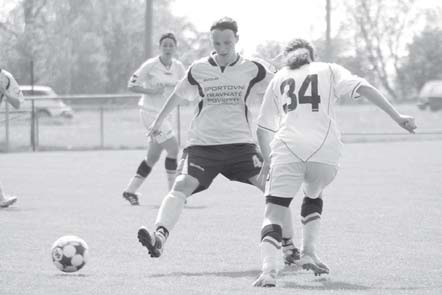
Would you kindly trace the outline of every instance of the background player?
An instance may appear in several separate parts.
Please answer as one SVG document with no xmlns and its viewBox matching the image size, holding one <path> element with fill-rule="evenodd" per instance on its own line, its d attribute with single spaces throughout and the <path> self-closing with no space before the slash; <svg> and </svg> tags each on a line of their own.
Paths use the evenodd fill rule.
<svg viewBox="0 0 442 295">
<path fill-rule="evenodd" d="M 3 69 L 0 69 L 0 104 L 5 99 L 7 103 L 13 106 L 15 109 L 19 109 L 21 104 L 24 102 L 23 96 L 18 84 L 12 74 Z M 17 196 L 10 196 L 4 193 L 3 188 L 0 182 L 0 208 L 5 208 L 13 204 L 17 201 Z"/>
<path fill-rule="evenodd" d="M 177 45 L 177 41 L 173 33 L 168 33 L 161 36 L 159 41 L 160 55 L 150 59 L 143 63 L 139 69 L 137 69 L 130 79 L 128 86 L 129 90 L 134 92 L 143 94 L 139 102 L 141 120 L 146 128 L 151 124 L 167 98 L 173 90 L 176 84 L 185 75 L 185 69 L 182 63 L 173 57 L 176 52 Z M 178 141 L 173 130 L 172 116 L 168 116 L 158 133 L 150 138 L 146 157 L 142 160 L 137 169 L 135 176 L 132 177 L 127 187 L 123 193 L 123 197 L 133 205 L 139 205 L 139 195 L 137 191 L 150 173 L 152 168 L 159 159 L 164 148 L 167 153 L 165 160 L 165 165 L 169 190 L 172 186 L 176 175 L 177 162 L 177 158 L 179 151 Z"/>
<path fill-rule="evenodd" d="M 198 102 L 188 135 L 187 146 L 184 150 L 173 189 L 169 193 L 164 199 L 158 213 L 154 233 L 149 233 L 145 227 L 141 227 L 138 232 L 138 239 L 148 250 L 152 257 L 158 257 L 162 254 L 164 244 L 170 232 L 176 224 L 184 206 L 186 198 L 192 194 L 207 189 L 219 173 L 231 180 L 251 184 L 263 189 L 264 182 L 258 178 L 261 167 L 261 155 L 257 148 L 251 131 L 250 120 L 250 113 L 247 104 L 251 96 L 264 93 L 266 87 L 273 76 L 261 63 L 244 58 L 236 52 L 236 45 L 239 39 L 237 23 L 233 19 L 223 18 L 212 25 L 210 30 L 212 44 L 215 50 L 211 55 L 195 62 L 188 70 L 185 78 L 179 82 L 176 88 L 151 126 L 151 134 L 155 135 L 160 134 L 163 122 L 169 113 L 184 99 L 192 100 L 197 98 Z M 287 255 L 297 255 L 291 240 L 287 238 L 286 243 L 292 251 Z M 285 237 L 291 237 L 293 229 L 284 227 L 286 233 Z M 292 226 L 288 209 L 284 214 L 289 221 L 287 225 Z"/>
<path fill-rule="evenodd" d="M 354 98 L 363 96 L 382 109 L 401 127 L 412 133 L 416 127 L 413 118 L 399 113 L 378 90 L 363 79 L 353 75 L 346 69 L 336 64 L 314 62 L 314 50 L 310 43 L 301 39 L 295 39 L 285 48 L 286 66 L 277 73 L 267 89 L 258 120 L 258 140 L 264 156 L 264 171 L 269 169 L 270 157 L 271 161 L 269 179 L 266 185 L 266 205 L 262 233 L 261 251 L 262 259 L 262 275 L 254 282 L 254 286 L 275 287 L 278 269 L 277 260 L 277 249 L 281 243 L 281 234 L 282 216 L 299 189 L 303 184 L 304 197 L 301 210 L 301 219 L 303 226 L 303 240 L 301 258 L 298 263 L 305 269 L 312 270 L 317 275 L 329 272 L 329 268 L 318 257 L 315 248 L 318 239 L 323 205 L 323 190 L 334 178 L 337 172 L 342 144 L 335 118 L 334 108 L 337 98 L 348 96 Z"/>
</svg>

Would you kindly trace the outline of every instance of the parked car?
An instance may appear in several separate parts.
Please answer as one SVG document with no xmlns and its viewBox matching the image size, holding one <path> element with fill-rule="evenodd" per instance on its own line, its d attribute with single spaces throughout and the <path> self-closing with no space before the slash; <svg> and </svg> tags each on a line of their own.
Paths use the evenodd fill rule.
<svg viewBox="0 0 442 295">
<path fill-rule="evenodd" d="M 44 116 L 51 117 L 55 117 L 59 116 L 67 118 L 72 118 L 74 114 L 72 108 L 64 103 L 62 99 L 58 98 L 57 94 L 55 92 L 51 87 L 39 85 L 19 85 L 24 97 L 39 97 L 37 96 L 53 97 L 53 99 L 44 99 L 35 101 L 35 108 L 38 116 L 42 117 Z"/>
<path fill-rule="evenodd" d="M 435 111 L 442 109 L 442 80 L 434 80 L 426 83 L 422 88 L 419 94 L 418 99 L 418 105 L 417 105 L 419 109 L 424 110 L 428 107 L 430 110 Z"/>
</svg>

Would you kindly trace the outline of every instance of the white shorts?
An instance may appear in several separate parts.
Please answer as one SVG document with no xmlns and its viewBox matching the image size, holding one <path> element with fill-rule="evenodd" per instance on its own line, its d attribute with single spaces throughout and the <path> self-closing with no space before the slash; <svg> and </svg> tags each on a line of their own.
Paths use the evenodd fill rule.
<svg viewBox="0 0 442 295">
<path fill-rule="evenodd" d="M 153 140 L 159 144 L 163 143 L 169 139 L 174 137 L 175 133 L 172 127 L 172 118 L 170 114 L 163 122 L 160 129 L 160 133 L 156 135 L 153 136 Z M 155 119 L 157 115 L 157 112 L 143 109 L 140 109 L 140 118 L 147 131 L 148 128 Z"/>
<path fill-rule="evenodd" d="M 294 198 L 302 185 L 306 196 L 310 198 L 317 198 L 329 183 L 330 184 L 337 174 L 338 166 L 315 162 L 291 162 L 293 163 L 276 164 L 271 166 L 265 190 L 265 195 L 284 198 Z"/>
</svg>

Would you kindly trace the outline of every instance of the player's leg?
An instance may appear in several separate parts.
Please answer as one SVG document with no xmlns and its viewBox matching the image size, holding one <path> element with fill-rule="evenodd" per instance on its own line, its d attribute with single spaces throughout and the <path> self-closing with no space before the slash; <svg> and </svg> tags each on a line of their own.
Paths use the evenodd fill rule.
<svg viewBox="0 0 442 295">
<path fill-rule="evenodd" d="M 138 198 L 139 194 L 137 192 L 148 176 L 151 172 L 152 168 L 159 159 L 161 155 L 162 146 L 154 140 L 150 140 L 147 154 L 145 159 L 143 159 L 137 168 L 136 173 L 131 179 L 123 193 L 123 197 L 129 201 L 133 205 L 138 205 L 139 203 Z"/>
<path fill-rule="evenodd" d="M 230 153 L 236 155 L 231 164 L 228 170 L 223 172 L 224 175 L 231 180 L 234 180 L 255 185 L 258 188 L 263 192 L 265 189 L 265 184 L 259 179 L 258 179 L 262 164 L 262 156 L 257 150 L 255 145 L 243 145 Z M 292 264 L 299 259 L 299 251 L 295 246 L 293 240 L 294 235 L 292 215 L 290 208 L 286 208 L 283 213 L 282 228 L 282 241 L 285 263 L 288 265 Z"/>
<path fill-rule="evenodd" d="M 300 251 L 295 245 L 294 240 L 293 242 L 294 234 L 293 221 L 291 209 L 287 208 L 281 212 L 282 218 L 282 224 L 281 222 L 282 230 L 282 246 L 284 261 L 285 265 L 291 265 L 295 263 L 300 257 Z M 259 180 L 257 179 L 257 175 L 249 179 L 249 181 L 256 186 L 261 189 Z"/>
<path fill-rule="evenodd" d="M 173 188 L 164 198 L 160 207 L 155 224 L 156 231 L 151 234 L 145 227 L 141 227 L 138 232 L 138 238 L 141 244 L 147 248 L 151 257 L 159 257 L 162 253 L 166 242 L 170 233 L 178 221 L 183 210 L 186 199 L 189 196 L 198 188 L 199 184 L 197 179 L 189 175 L 180 174 L 176 178 Z"/>
<path fill-rule="evenodd" d="M 264 220 L 261 235 L 261 242 L 260 246 L 261 250 L 262 269 L 262 273 L 259 278 L 255 281 L 253 285 L 263 287 L 276 285 L 276 275 L 282 268 L 283 263 L 282 254 L 282 226 L 287 212 L 293 197 L 295 196 L 303 181 L 305 167 L 304 163 L 295 163 L 279 165 L 273 165 L 269 175 L 269 179 L 266 188 L 266 206 Z"/>
<path fill-rule="evenodd" d="M 304 188 L 305 197 L 304 197 L 301 209 L 301 220 L 303 227 L 303 245 L 301 257 L 299 264 L 305 269 L 312 270 L 316 276 L 329 273 L 329 268 L 326 264 L 322 262 L 317 254 L 316 248 L 320 233 L 321 218 L 323 207 L 322 193 L 326 186 L 332 182 L 336 175 L 338 167 L 320 163 L 308 163 L 307 165 Z"/>
<path fill-rule="evenodd" d="M 162 147 L 166 150 L 167 154 L 165 160 L 165 167 L 167 175 L 168 186 L 169 190 L 171 189 L 174 183 L 176 175 L 177 165 L 177 159 L 179 151 L 179 148 L 177 140 L 175 136 L 173 136 L 162 143 Z"/>
<path fill-rule="evenodd" d="M 176 224 L 183 210 L 186 199 L 192 194 L 203 190 L 209 187 L 211 183 L 218 173 L 217 169 L 211 169 L 210 164 L 206 158 L 199 156 L 200 152 L 198 149 L 193 149 L 191 147 L 183 151 L 183 155 L 178 168 L 178 174 L 172 189 L 164 198 L 160 207 L 155 224 L 156 231 L 151 234 L 145 227 L 141 227 L 138 232 L 138 238 L 142 245 L 148 249 L 151 257 L 159 257 L 164 249 L 164 245 L 171 231 Z"/>
</svg>

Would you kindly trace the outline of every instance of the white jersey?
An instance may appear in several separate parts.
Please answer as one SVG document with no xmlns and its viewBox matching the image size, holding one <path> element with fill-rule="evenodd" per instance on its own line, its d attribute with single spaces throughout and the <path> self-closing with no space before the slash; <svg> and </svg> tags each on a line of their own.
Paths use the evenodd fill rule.
<svg viewBox="0 0 442 295">
<path fill-rule="evenodd" d="M 6 91 L 8 95 L 17 98 L 20 102 L 21 105 L 24 101 L 23 95 L 20 89 L 19 85 L 11 73 L 3 69 L 0 69 L 0 82 L 3 87 L 2 88 Z M 4 98 L 4 94 L 0 92 L 0 103 L 2 102 Z"/>
<path fill-rule="evenodd" d="M 173 58 L 170 68 L 168 68 L 161 62 L 159 56 L 149 59 L 140 66 L 131 77 L 128 83 L 129 87 L 134 86 L 138 86 L 146 88 L 152 88 L 163 85 L 164 87 L 164 92 L 160 94 L 143 94 L 138 104 L 143 109 L 158 112 L 161 108 L 166 100 L 172 92 L 177 82 L 182 79 L 185 73 L 185 68 L 181 62 Z"/>
<path fill-rule="evenodd" d="M 268 84 L 273 76 L 260 62 L 245 58 L 239 55 L 235 61 L 226 67 L 219 66 L 216 62 L 215 57 L 211 55 L 196 62 L 190 66 L 184 79 L 179 82 L 175 90 L 175 94 L 183 99 L 192 100 L 197 98 L 198 102 L 188 135 L 187 146 L 194 145 L 215 145 L 241 143 L 255 143 L 250 124 L 251 116 L 248 105 L 252 96 L 263 95 Z"/>
<path fill-rule="evenodd" d="M 335 104 L 338 98 L 347 96 L 353 98 L 357 97 L 357 89 L 362 85 L 369 85 L 367 81 L 352 74 L 341 66 L 334 64 L 313 62 L 292 71 L 286 67 L 280 70 L 274 77 L 266 91 L 258 120 L 258 127 L 275 133 L 271 146 L 271 153 L 272 163 L 283 163 L 300 161 L 305 162 L 309 161 L 337 165 L 341 155 L 342 145 L 340 134 L 335 118 Z"/>
</svg>

